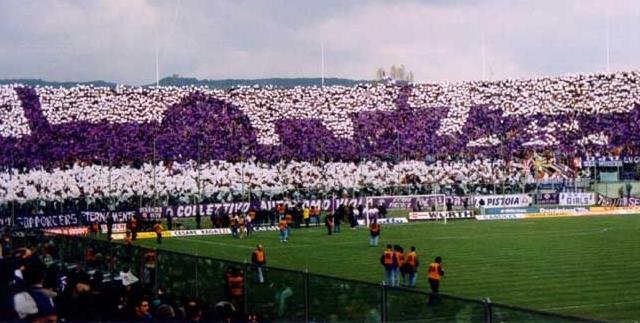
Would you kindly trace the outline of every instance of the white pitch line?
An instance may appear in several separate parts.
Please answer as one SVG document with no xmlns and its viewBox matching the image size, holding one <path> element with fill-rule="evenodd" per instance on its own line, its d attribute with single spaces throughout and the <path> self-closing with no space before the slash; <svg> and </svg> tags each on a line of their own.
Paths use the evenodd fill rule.
<svg viewBox="0 0 640 323">
<path fill-rule="evenodd" d="M 573 305 L 557 307 L 554 307 L 544 308 L 540 310 L 546 311 L 550 311 L 567 309 L 571 309 L 589 307 L 601 307 L 614 305 L 631 304 L 640 303 L 640 300 L 634 300 L 630 301 L 616 302 L 606 303 L 584 304 Z"/>
<path fill-rule="evenodd" d="M 213 245 L 225 246 L 229 246 L 241 248 L 246 249 L 252 249 L 255 247 L 253 246 L 247 246 L 243 245 L 235 244 L 220 242 L 210 241 L 206 240 L 192 239 L 184 237 L 179 237 L 181 238 L 173 238 L 171 239 L 176 239 L 182 241 L 180 242 L 184 241 L 194 243 Z"/>
<path fill-rule="evenodd" d="M 491 237 L 514 236 L 529 236 L 527 235 L 536 236 L 545 236 L 550 237 L 563 236 L 572 236 L 587 235 L 603 233 L 601 229 L 586 231 L 555 231 L 541 232 L 519 233 L 491 234 L 486 234 L 481 237 Z M 455 239 L 460 240 L 473 239 L 477 239 L 477 237 L 453 236 L 442 236 L 440 237 L 434 237 L 428 238 L 434 240 L 440 240 Z"/>
</svg>

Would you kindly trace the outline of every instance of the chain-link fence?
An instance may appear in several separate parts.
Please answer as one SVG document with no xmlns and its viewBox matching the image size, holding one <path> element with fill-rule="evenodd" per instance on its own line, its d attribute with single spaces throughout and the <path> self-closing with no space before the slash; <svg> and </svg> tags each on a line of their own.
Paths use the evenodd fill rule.
<svg viewBox="0 0 640 323">
<path fill-rule="evenodd" d="M 432 295 L 423 291 L 381 285 L 314 274 L 307 272 L 268 267 L 264 268 L 264 282 L 260 282 L 256 269 L 249 264 L 114 243 L 81 237 L 35 234 L 17 235 L 14 240 L 14 246 L 27 246 L 36 251 L 36 256 L 44 257 L 48 266 L 71 267 L 103 271 L 107 279 L 124 279 L 117 274 L 127 270 L 140 278 L 139 283 L 148 290 L 161 290 L 175 299 L 166 301 L 178 303 L 180 299 L 191 298 L 198 299 L 205 313 L 220 302 L 231 302 L 239 313 L 257 315 L 264 320 L 275 322 L 293 321 L 298 322 L 415 322 L 424 321 L 447 322 L 455 321 L 476 322 L 511 322 L 534 321 L 555 322 L 586 321 L 580 318 L 565 316 L 506 305 L 445 295 Z M 242 275 L 242 294 L 231 294 L 228 278 L 233 273 Z M 37 250 L 53 250 L 57 251 L 41 253 Z"/>
</svg>

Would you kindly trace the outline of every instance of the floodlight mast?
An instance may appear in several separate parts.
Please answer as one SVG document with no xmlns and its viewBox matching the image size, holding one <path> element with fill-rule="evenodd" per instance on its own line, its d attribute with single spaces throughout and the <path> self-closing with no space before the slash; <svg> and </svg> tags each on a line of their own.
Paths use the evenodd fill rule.
<svg viewBox="0 0 640 323">
<path fill-rule="evenodd" d="M 605 37 L 606 57 L 606 69 L 607 73 L 610 73 L 610 23 L 609 10 L 607 6 L 605 13 Z"/>
<path fill-rule="evenodd" d="M 156 29 L 155 37 L 156 35 L 155 50 L 155 65 L 156 87 L 159 87 L 159 51 L 158 34 Z"/>
<path fill-rule="evenodd" d="M 321 40 L 321 87 L 324 87 L 324 71 L 325 67 L 324 50 L 324 42 L 325 41 Z"/>
</svg>

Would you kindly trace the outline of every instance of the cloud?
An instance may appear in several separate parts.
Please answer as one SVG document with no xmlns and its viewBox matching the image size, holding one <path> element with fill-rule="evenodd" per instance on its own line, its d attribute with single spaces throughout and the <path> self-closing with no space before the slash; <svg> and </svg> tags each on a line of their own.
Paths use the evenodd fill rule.
<svg viewBox="0 0 640 323">
<path fill-rule="evenodd" d="M 483 78 L 483 60 L 486 78 L 531 77 L 606 70 L 607 15 L 609 22 L 609 54 L 611 70 L 638 69 L 640 61 L 640 1 L 563 0 L 519 1 L 287 1 L 283 0 L 255 1 L 141 1 L 4 0 L 0 5 L 0 77 L 29 77 L 53 80 L 88 80 L 101 79 L 131 84 L 152 83 L 155 79 L 156 37 L 159 50 L 161 75 L 177 74 L 209 79 L 320 76 L 321 41 L 325 44 L 325 75 L 362 79 L 373 79 L 376 68 L 404 63 L 421 81 L 452 81 Z"/>
</svg>

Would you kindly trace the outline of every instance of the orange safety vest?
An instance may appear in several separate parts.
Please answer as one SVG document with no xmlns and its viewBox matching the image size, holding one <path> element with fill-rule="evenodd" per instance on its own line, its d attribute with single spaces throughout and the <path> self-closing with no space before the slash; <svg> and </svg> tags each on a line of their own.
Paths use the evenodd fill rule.
<svg viewBox="0 0 640 323">
<path fill-rule="evenodd" d="M 407 261 L 406 261 L 409 266 L 411 266 L 412 270 L 416 268 L 417 260 L 417 254 L 414 252 L 410 252 L 407 257 Z"/>
<path fill-rule="evenodd" d="M 278 205 L 277 207 L 277 211 L 280 215 L 281 214 L 285 212 L 284 207 L 283 205 Z"/>
<path fill-rule="evenodd" d="M 440 264 L 433 262 L 435 263 L 431 263 L 428 270 L 428 277 L 429 279 L 440 280 L 441 277 L 440 272 L 441 268 Z"/>
<path fill-rule="evenodd" d="M 372 223 L 370 227 L 370 231 L 375 234 L 379 233 L 380 229 L 380 225 L 376 223 Z"/>
<path fill-rule="evenodd" d="M 395 253 L 398 265 L 398 267 L 402 268 L 403 265 L 405 260 L 404 258 L 404 254 L 401 252 L 397 252 Z"/>
<path fill-rule="evenodd" d="M 91 228 L 91 232 L 93 233 L 97 233 L 99 229 L 98 224 L 94 222 L 93 224 L 92 222 Z"/>
<path fill-rule="evenodd" d="M 230 275 L 229 277 L 228 275 L 228 280 L 229 288 L 231 296 L 236 297 L 240 297 L 243 295 L 244 285 L 244 277 L 241 275 Z"/>
<path fill-rule="evenodd" d="M 293 221 L 292 215 L 287 213 L 285 216 L 285 220 L 287 224 L 291 224 Z"/>
<path fill-rule="evenodd" d="M 265 255 L 263 250 L 255 250 L 254 252 L 256 260 L 257 263 L 260 264 L 264 263 L 265 259 Z"/>
<path fill-rule="evenodd" d="M 155 225 L 154 226 L 154 231 L 157 233 L 161 233 L 163 229 L 161 224 L 157 224 Z"/>
<path fill-rule="evenodd" d="M 389 266 L 393 265 L 393 252 L 389 250 L 388 250 L 384 252 L 384 264 L 385 266 Z"/>
<path fill-rule="evenodd" d="M 287 223 L 283 220 L 280 220 L 278 224 L 278 226 L 280 230 L 280 231 L 284 231 L 287 227 Z"/>
</svg>

